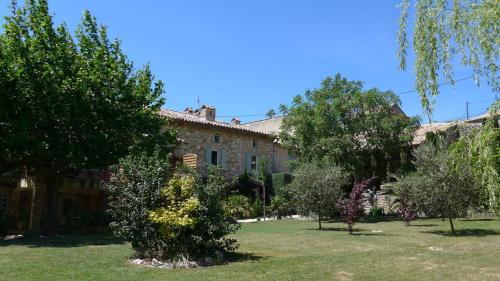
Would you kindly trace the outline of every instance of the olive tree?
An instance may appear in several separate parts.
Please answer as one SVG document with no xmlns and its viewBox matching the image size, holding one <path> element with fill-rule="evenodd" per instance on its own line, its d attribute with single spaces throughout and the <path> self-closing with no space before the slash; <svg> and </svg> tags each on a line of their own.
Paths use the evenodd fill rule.
<svg viewBox="0 0 500 281">
<path fill-rule="evenodd" d="M 318 216 L 318 228 L 321 229 L 323 220 L 332 216 L 337 209 L 336 204 L 343 195 L 343 189 L 349 182 L 349 176 L 343 169 L 335 165 L 312 163 L 304 163 L 294 171 L 292 183 L 288 186 L 294 195 L 293 199 L 299 212 L 305 214 L 312 212 Z"/>
<path fill-rule="evenodd" d="M 452 233 L 456 233 L 452 219 L 465 216 L 468 210 L 479 205 L 481 200 L 481 191 L 473 177 L 470 165 L 466 162 L 454 163 L 443 141 L 438 141 L 436 144 L 428 143 L 421 145 L 415 152 L 416 171 L 402 178 L 398 184 L 400 189 L 404 189 L 407 202 L 407 204 L 415 204 L 416 210 L 424 213 L 428 216 L 437 217 L 448 218 L 449 220 Z"/>
</svg>

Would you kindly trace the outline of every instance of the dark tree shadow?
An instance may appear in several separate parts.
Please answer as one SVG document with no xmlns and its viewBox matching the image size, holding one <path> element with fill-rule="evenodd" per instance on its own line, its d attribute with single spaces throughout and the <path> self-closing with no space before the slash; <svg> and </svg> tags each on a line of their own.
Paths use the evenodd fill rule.
<svg viewBox="0 0 500 281">
<path fill-rule="evenodd" d="M 233 253 L 228 253 L 226 254 L 226 258 L 229 263 L 237 262 L 256 261 L 265 260 L 266 258 L 255 254 L 253 253 L 231 252 Z"/>
<path fill-rule="evenodd" d="M 383 232 L 373 232 L 369 229 L 354 228 L 353 231 L 353 236 L 392 236 L 388 234 Z M 317 228 L 309 228 L 306 230 L 317 231 L 335 231 L 348 233 L 347 227 L 324 227 L 320 230 Z"/>
<path fill-rule="evenodd" d="M 496 218 L 479 218 L 477 219 L 461 219 L 461 221 L 471 221 L 469 222 L 478 221 L 500 221 L 500 219 Z"/>
<path fill-rule="evenodd" d="M 71 247 L 94 246 L 99 246 L 117 244 L 124 244 L 125 242 L 109 233 L 104 234 L 99 234 L 77 235 L 63 235 L 50 237 L 28 238 L 17 238 L 9 240 L 0 240 L 0 246 L 10 246 L 14 245 L 18 246 L 39 247 L 59 247 L 66 248 Z"/>
<path fill-rule="evenodd" d="M 428 231 L 424 231 L 424 233 L 436 234 L 438 235 L 447 236 L 451 236 L 472 237 L 481 237 L 495 235 L 500 235 L 500 231 L 493 230 L 489 229 L 481 229 L 476 228 L 472 229 L 460 229 L 456 230 L 456 233 L 454 234 L 450 231 L 438 230 Z"/>
<path fill-rule="evenodd" d="M 394 216 L 385 215 L 381 216 L 365 216 L 361 221 L 361 223 L 378 223 L 387 222 L 402 221 L 401 217 L 397 216 Z"/>
<path fill-rule="evenodd" d="M 408 226 L 413 227 L 411 226 L 416 227 L 434 227 L 438 225 L 434 224 L 411 224 Z"/>
</svg>

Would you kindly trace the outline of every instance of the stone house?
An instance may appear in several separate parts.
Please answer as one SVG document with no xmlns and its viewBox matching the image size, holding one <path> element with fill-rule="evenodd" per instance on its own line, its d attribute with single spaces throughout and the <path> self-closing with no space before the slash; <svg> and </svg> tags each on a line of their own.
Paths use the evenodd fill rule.
<svg viewBox="0 0 500 281">
<path fill-rule="evenodd" d="M 217 120 L 215 107 L 204 105 L 196 111 L 188 107 L 184 112 L 162 109 L 160 114 L 170 119 L 170 125 L 176 129 L 178 144 L 174 152 L 175 161 L 183 163 L 194 168 L 203 175 L 207 174 L 206 166 L 210 164 L 224 167 L 227 176 L 236 176 L 246 173 L 255 174 L 264 159 L 267 164 L 266 168 L 269 173 L 284 172 L 290 172 L 284 163 L 289 160 L 287 151 L 279 145 L 271 131 L 261 130 L 256 129 L 246 124 L 241 124 L 240 119 L 234 118 L 230 123 Z"/>
</svg>

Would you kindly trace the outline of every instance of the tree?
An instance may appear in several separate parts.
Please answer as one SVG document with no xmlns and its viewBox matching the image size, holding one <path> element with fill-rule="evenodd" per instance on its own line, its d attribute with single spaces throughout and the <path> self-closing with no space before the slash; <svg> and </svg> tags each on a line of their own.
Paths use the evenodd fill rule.
<svg viewBox="0 0 500 281">
<path fill-rule="evenodd" d="M 24 167 L 35 180 L 30 228 L 32 234 L 40 234 L 42 224 L 44 234 L 54 234 L 57 230 L 57 193 L 65 174 L 83 169 L 101 169 L 117 163 L 119 159 L 135 150 L 146 149 L 153 151 L 155 146 L 163 147 L 165 156 L 171 150 L 174 139 L 172 130 L 160 131 L 166 121 L 157 114 L 163 103 L 163 83 L 155 80 L 148 66 L 136 71 L 121 49 L 119 40 L 108 40 L 107 27 L 98 24 L 88 11 L 84 12 L 82 21 L 73 38 L 65 24 L 55 26 L 46 0 L 28 0 L 19 8 L 14 0 L 11 5 L 11 15 L 7 16 L 0 37 L 0 103 L 2 107 L 0 115 L 0 172 Z"/>
<path fill-rule="evenodd" d="M 322 81 L 321 88 L 306 92 L 304 96 L 295 96 L 291 106 L 281 106 L 282 113 L 287 116 L 283 121 L 280 139 L 282 143 L 296 157 L 296 163 L 325 160 L 343 166 L 349 172 L 354 174 L 358 180 L 375 175 L 384 178 L 387 170 L 394 170 L 398 166 L 389 166 L 390 159 L 399 158 L 401 153 L 409 153 L 412 135 L 418 123 L 417 118 L 410 118 L 395 111 L 400 102 L 397 96 L 390 92 L 382 92 L 375 88 L 363 92 L 361 81 L 349 81 L 338 74 L 333 78 L 328 77 Z"/>
<path fill-rule="evenodd" d="M 336 204 L 343 194 L 343 189 L 349 182 L 348 174 L 341 168 L 333 165 L 313 163 L 304 163 L 296 169 L 293 175 L 293 180 L 289 187 L 294 195 L 294 201 L 299 211 L 303 214 L 307 214 L 311 212 L 315 213 L 318 217 L 318 227 L 321 231 L 323 220 L 332 216 L 337 211 Z"/>
<path fill-rule="evenodd" d="M 453 167 L 458 173 L 463 165 L 470 165 L 473 178 L 475 183 L 479 185 L 481 189 L 487 198 L 489 208 L 495 212 L 500 213 L 500 177 L 499 173 L 500 169 L 500 128 L 498 128 L 499 117 L 498 110 L 500 103 L 498 101 L 491 108 L 490 112 L 491 116 L 480 129 L 467 135 L 461 136 L 457 142 L 453 143 L 450 150 Z"/>
<path fill-rule="evenodd" d="M 416 73 L 416 89 L 420 95 L 422 104 L 430 116 L 432 112 L 432 103 L 429 99 L 439 94 L 439 77 L 441 71 L 447 81 L 454 84 L 453 61 L 456 57 L 460 57 L 461 64 L 472 68 L 474 80 L 479 84 L 479 77 L 485 77 L 488 83 L 494 91 L 498 91 L 500 87 L 497 73 L 500 50 L 500 2 L 496 0 L 480 0 L 476 1 L 462 0 L 415 0 L 415 21 L 412 39 L 415 56 L 414 68 Z M 406 59 L 409 46 L 407 33 L 409 8 L 412 1 L 404 0 L 401 4 L 402 9 L 400 21 L 400 28 L 398 36 L 399 46 L 398 56 L 400 60 L 400 68 L 405 70 L 407 66 Z"/>
<path fill-rule="evenodd" d="M 276 111 L 274 109 L 270 109 L 266 114 L 266 117 L 270 119 L 274 117 L 276 115 Z"/>
<path fill-rule="evenodd" d="M 415 161 L 417 170 L 403 178 L 399 183 L 401 189 L 407 189 L 408 201 L 409 204 L 415 204 L 417 211 L 423 212 L 428 216 L 448 218 L 449 220 L 452 233 L 456 233 L 452 219 L 465 216 L 468 209 L 479 206 L 481 197 L 481 191 L 473 178 L 472 171 L 469 163 L 462 161 L 460 163 L 454 162 L 444 144 L 442 139 L 435 144 L 431 143 L 425 143 L 415 150 Z"/>
<path fill-rule="evenodd" d="M 377 178 L 373 177 L 362 181 L 355 185 L 350 193 L 348 198 L 345 198 L 338 201 L 338 204 L 342 211 L 342 217 L 345 223 L 348 224 L 348 228 L 349 234 L 353 234 L 353 228 L 354 224 L 358 221 L 363 214 L 363 198 L 362 196 L 365 191 L 372 186 L 373 186 Z"/>
<path fill-rule="evenodd" d="M 244 219 L 249 218 L 253 216 L 253 209 L 249 199 L 245 196 L 241 195 L 232 195 L 227 198 L 224 203 L 224 210 L 228 216 L 230 216 L 236 219 Z"/>
</svg>

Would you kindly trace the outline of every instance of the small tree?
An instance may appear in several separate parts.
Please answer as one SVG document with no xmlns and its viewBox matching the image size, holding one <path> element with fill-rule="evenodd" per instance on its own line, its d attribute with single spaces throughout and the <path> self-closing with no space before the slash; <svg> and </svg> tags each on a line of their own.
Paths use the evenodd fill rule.
<svg viewBox="0 0 500 281">
<path fill-rule="evenodd" d="M 307 163 L 301 165 L 294 173 L 292 182 L 289 186 L 294 195 L 294 200 L 299 212 L 306 214 L 313 211 L 318 217 L 318 229 L 322 228 L 322 221 L 326 218 L 331 216 L 337 210 L 336 203 L 342 196 L 343 192 L 343 187 L 348 184 L 348 175 L 343 169 L 338 166 L 332 166 L 323 164 L 311 163 Z"/>
<path fill-rule="evenodd" d="M 377 178 L 373 177 L 363 181 L 355 185 L 350 193 L 349 198 L 344 199 L 340 200 L 338 204 L 342 211 L 342 216 L 345 223 L 348 224 L 348 230 L 351 235 L 353 231 L 353 226 L 359 219 L 363 214 L 363 200 L 362 196 L 365 191 L 373 185 L 376 179 Z"/>
<path fill-rule="evenodd" d="M 399 184 L 407 190 L 409 204 L 415 204 L 418 211 L 422 211 L 429 216 L 448 218 L 449 220 L 452 233 L 456 233 L 453 223 L 453 218 L 464 216 L 469 208 L 475 207 L 480 204 L 481 192 L 474 180 L 472 174 L 470 164 L 464 161 L 457 163 L 453 163 L 443 141 L 439 140 L 436 144 L 428 143 L 422 145 L 415 152 L 417 170 L 413 173 L 403 178 Z"/>
</svg>

